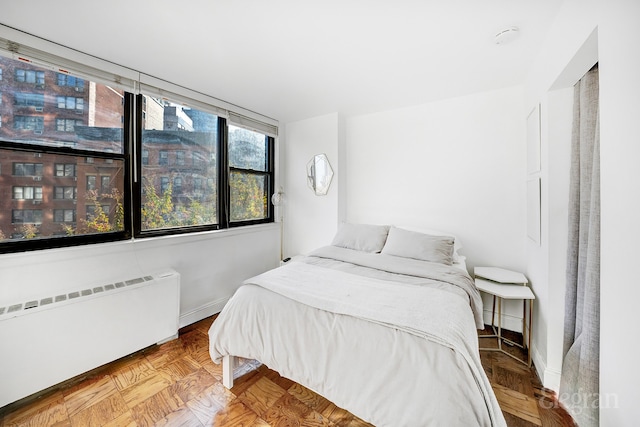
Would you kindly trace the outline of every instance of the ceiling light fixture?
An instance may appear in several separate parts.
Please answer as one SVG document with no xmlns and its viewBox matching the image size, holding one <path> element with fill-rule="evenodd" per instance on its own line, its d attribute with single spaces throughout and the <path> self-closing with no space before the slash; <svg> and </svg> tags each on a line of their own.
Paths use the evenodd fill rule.
<svg viewBox="0 0 640 427">
<path fill-rule="evenodd" d="M 506 44 L 514 40 L 518 37 L 519 33 L 518 27 L 513 26 L 502 30 L 495 35 L 494 40 L 495 44 L 501 45 Z"/>
</svg>

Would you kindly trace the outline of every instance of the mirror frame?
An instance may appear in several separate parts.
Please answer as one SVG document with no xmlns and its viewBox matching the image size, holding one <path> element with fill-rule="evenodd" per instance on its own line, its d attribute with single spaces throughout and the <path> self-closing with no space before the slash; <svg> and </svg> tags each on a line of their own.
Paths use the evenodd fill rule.
<svg viewBox="0 0 640 427">
<path fill-rule="evenodd" d="M 324 154 L 316 154 L 307 164 L 307 183 L 317 196 L 322 196 L 327 194 L 334 174 L 333 170 L 326 155 Z"/>
</svg>

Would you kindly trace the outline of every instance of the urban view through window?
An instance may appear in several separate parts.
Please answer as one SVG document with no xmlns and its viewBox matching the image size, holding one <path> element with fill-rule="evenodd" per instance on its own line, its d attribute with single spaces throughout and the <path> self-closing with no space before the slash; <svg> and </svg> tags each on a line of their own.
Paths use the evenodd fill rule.
<svg viewBox="0 0 640 427">
<path fill-rule="evenodd" d="M 50 238 L 122 231 L 125 227 L 127 207 L 124 190 L 128 187 L 125 158 L 125 104 L 134 98 L 119 89 L 52 70 L 40 68 L 29 63 L 0 56 L 0 241 Z M 143 94 L 137 98 L 141 104 L 141 139 L 136 148 L 141 161 L 139 205 L 142 231 L 215 224 L 219 223 L 219 123 L 218 116 L 170 101 Z M 238 127 L 228 126 L 229 191 L 229 222 L 260 220 L 269 217 L 268 193 L 270 185 L 269 138 L 263 134 Z"/>
</svg>

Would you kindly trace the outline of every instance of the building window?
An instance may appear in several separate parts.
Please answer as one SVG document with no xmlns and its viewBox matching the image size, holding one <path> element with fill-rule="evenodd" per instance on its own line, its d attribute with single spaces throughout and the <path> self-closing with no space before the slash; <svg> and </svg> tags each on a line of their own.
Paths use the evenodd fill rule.
<svg viewBox="0 0 640 427">
<path fill-rule="evenodd" d="M 84 109 L 84 100 L 83 98 L 68 96 L 57 96 L 57 108 L 62 109 L 76 110 L 78 112 L 82 112 Z"/>
<path fill-rule="evenodd" d="M 26 83 L 32 84 L 39 88 L 44 88 L 45 80 L 45 71 L 30 70 L 20 69 L 15 69 L 15 79 L 17 82 Z"/>
<path fill-rule="evenodd" d="M 12 223 L 17 224 L 42 224 L 42 210 L 38 209 L 13 209 L 12 212 Z"/>
<path fill-rule="evenodd" d="M 42 177 L 43 167 L 43 163 L 13 163 L 13 176 L 33 176 Z"/>
<path fill-rule="evenodd" d="M 100 177 L 101 181 L 101 189 L 103 193 L 107 193 L 111 191 L 111 184 L 110 186 L 111 177 L 107 175 L 108 176 L 102 176 Z"/>
<path fill-rule="evenodd" d="M 54 172 L 56 177 L 76 177 L 76 165 L 74 164 L 55 164 L 54 167 Z"/>
<path fill-rule="evenodd" d="M 86 178 L 86 187 L 87 191 L 96 190 L 96 181 L 97 177 L 94 175 L 87 175 Z"/>
<path fill-rule="evenodd" d="M 160 195 L 162 195 L 166 193 L 169 189 L 169 182 L 170 182 L 168 177 L 161 177 L 160 180 Z"/>
<path fill-rule="evenodd" d="M 84 80 L 80 78 L 62 73 L 57 73 L 57 86 L 63 86 L 72 87 L 76 89 L 76 91 L 80 92 L 84 90 Z"/>
<path fill-rule="evenodd" d="M 159 159 L 158 164 L 161 165 L 168 165 L 169 163 L 169 154 L 167 150 L 160 150 L 159 153 Z"/>
<path fill-rule="evenodd" d="M 173 183 L 173 190 L 176 195 L 181 195 L 182 193 L 182 182 L 183 182 L 182 178 L 178 177 L 175 177 Z"/>
<path fill-rule="evenodd" d="M 76 132 L 76 126 L 82 126 L 83 124 L 82 120 L 75 119 L 57 118 L 56 121 L 56 130 L 60 132 Z"/>
<path fill-rule="evenodd" d="M 14 105 L 21 107 L 35 107 L 41 111 L 44 106 L 44 94 L 24 93 L 15 93 L 14 98 Z"/>
<path fill-rule="evenodd" d="M 184 166 L 185 164 L 185 151 L 180 150 L 175 152 L 176 158 L 176 165 L 180 166 Z"/>
<path fill-rule="evenodd" d="M 76 209 L 54 209 L 54 222 L 61 223 L 76 223 Z"/>
<path fill-rule="evenodd" d="M 56 186 L 55 188 L 54 186 L 54 199 L 62 199 L 75 200 L 77 197 L 77 188 L 72 186 L 64 187 L 60 187 Z"/>
<path fill-rule="evenodd" d="M 26 187 L 14 186 L 13 189 L 13 199 L 18 200 L 42 200 L 42 187 L 24 186 Z"/>
<path fill-rule="evenodd" d="M 41 116 L 28 116 L 14 115 L 14 130 L 28 130 L 42 133 L 44 129 L 44 118 Z"/>
<path fill-rule="evenodd" d="M 144 165 L 148 165 L 149 163 L 149 150 L 145 149 L 143 149 L 142 152 L 142 164 Z"/>
</svg>

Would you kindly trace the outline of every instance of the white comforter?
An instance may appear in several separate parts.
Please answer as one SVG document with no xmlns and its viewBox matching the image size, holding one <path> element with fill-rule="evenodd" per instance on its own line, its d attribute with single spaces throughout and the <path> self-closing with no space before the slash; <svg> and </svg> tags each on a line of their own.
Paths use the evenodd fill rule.
<svg viewBox="0 0 640 427">
<path fill-rule="evenodd" d="M 506 425 L 479 360 L 475 327 L 481 326 L 470 307 L 482 309 L 479 297 L 468 274 L 443 266 L 377 254 L 363 254 L 345 249 L 329 247 L 315 252 L 309 257 L 250 279 L 236 293 L 213 324 L 210 333 L 210 353 L 216 363 L 225 355 L 240 356 L 259 360 L 282 375 L 308 387 L 376 426 L 475 426 Z"/>
</svg>

